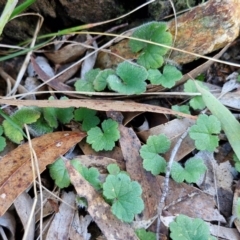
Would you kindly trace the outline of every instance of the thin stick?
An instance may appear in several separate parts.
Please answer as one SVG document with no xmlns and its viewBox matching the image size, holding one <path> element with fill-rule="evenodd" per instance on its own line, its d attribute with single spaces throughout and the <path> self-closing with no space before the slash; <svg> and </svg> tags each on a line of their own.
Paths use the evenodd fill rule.
<svg viewBox="0 0 240 240">
<path fill-rule="evenodd" d="M 189 127 L 181 136 L 174 147 L 171 153 L 171 155 L 167 166 L 165 178 L 163 191 L 162 194 L 158 207 L 158 216 L 156 234 L 156 238 L 157 240 L 159 239 L 161 222 L 161 217 L 162 211 L 164 207 L 164 203 L 168 192 L 169 190 L 169 183 L 171 168 L 176 155 L 183 140 L 187 135 L 188 133 Z"/>
</svg>

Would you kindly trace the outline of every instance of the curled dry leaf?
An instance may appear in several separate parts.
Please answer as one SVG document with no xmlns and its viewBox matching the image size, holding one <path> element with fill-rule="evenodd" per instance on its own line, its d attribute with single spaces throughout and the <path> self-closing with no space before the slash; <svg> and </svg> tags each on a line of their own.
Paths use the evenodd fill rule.
<svg viewBox="0 0 240 240">
<path fill-rule="evenodd" d="M 33 180 L 32 172 L 31 159 L 29 144 L 25 143 L 12 151 L 3 157 L 0 162 L 0 169 L 2 169 L 0 172 L 0 216 L 2 216 L 10 206 L 15 199 L 20 194 L 29 187 Z M 33 139 L 32 142 L 33 149 L 35 150 L 38 160 L 39 168 L 40 173 L 45 169 L 47 165 L 52 163 L 55 159 L 64 154 L 72 147 L 80 141 L 85 137 L 85 133 L 79 132 L 69 132 L 56 132 L 44 135 L 40 137 Z"/>
<path fill-rule="evenodd" d="M 73 90 L 73 88 L 61 82 L 59 82 L 57 78 L 53 79 L 52 81 L 47 82 L 49 80 L 51 77 L 44 72 L 33 57 L 31 57 L 31 62 L 34 69 L 39 78 L 40 79 L 44 82 L 45 82 L 51 87 L 56 90 L 63 91 L 69 91 Z"/>
<path fill-rule="evenodd" d="M 87 49 L 86 45 L 90 45 L 93 41 L 94 40 L 90 39 L 86 41 L 83 44 L 78 42 L 70 44 L 69 44 L 65 46 L 59 50 L 50 52 L 45 52 L 44 55 L 48 57 L 47 58 L 56 64 L 63 64 L 75 61 L 77 59 L 84 54 Z"/>
</svg>

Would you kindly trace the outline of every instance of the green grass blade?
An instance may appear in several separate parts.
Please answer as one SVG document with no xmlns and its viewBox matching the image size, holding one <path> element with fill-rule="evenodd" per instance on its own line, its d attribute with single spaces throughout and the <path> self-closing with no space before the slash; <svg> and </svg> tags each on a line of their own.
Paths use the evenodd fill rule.
<svg viewBox="0 0 240 240">
<path fill-rule="evenodd" d="M 24 11 L 37 0 L 27 0 L 15 8 L 11 15 L 10 19 L 11 19 L 16 16 L 18 15 Z"/>
<path fill-rule="evenodd" d="M 216 98 L 207 90 L 203 88 L 196 83 L 195 83 L 198 90 L 202 95 L 203 100 L 205 103 L 207 107 L 212 113 L 215 117 L 216 116 L 221 123 L 222 128 L 224 131 L 227 137 L 229 142 L 238 158 L 240 159 L 240 124 L 229 110 Z"/>
<path fill-rule="evenodd" d="M 15 7 L 18 1 L 19 0 L 8 0 L 1 15 L 0 22 L 0 35 L 1 35 L 3 30 L 11 15 L 14 10 Z"/>
</svg>

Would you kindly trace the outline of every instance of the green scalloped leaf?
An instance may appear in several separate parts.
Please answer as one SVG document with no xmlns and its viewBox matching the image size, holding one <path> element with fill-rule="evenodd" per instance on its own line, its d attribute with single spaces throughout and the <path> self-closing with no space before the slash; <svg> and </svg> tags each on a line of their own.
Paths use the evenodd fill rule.
<svg viewBox="0 0 240 240">
<path fill-rule="evenodd" d="M 108 199 L 113 201 L 113 204 L 111 208 L 112 212 L 121 220 L 125 222 L 132 222 L 135 214 L 138 214 L 142 212 L 144 208 L 144 204 L 141 197 L 142 191 L 141 187 L 139 183 L 135 181 L 131 181 L 130 177 L 124 173 L 120 172 L 119 174 L 115 175 L 108 175 L 104 184 L 103 185 L 103 195 Z"/>
<path fill-rule="evenodd" d="M 163 73 L 156 69 L 149 69 L 148 71 L 149 75 L 148 78 L 153 85 L 161 85 L 166 88 L 171 88 L 175 85 L 176 81 L 180 80 L 182 77 L 182 73 L 174 66 L 169 65 L 165 65 L 163 69 Z"/>
<path fill-rule="evenodd" d="M 106 69 L 104 70 L 99 72 L 94 81 L 93 82 L 94 89 L 97 91 L 102 91 L 106 88 L 107 84 L 107 80 L 108 76 L 116 74 L 115 73 L 115 71 L 111 69 Z"/>
<path fill-rule="evenodd" d="M 176 182 L 180 183 L 184 181 L 185 181 L 188 183 L 196 183 L 203 174 L 204 174 L 207 169 L 202 159 L 194 158 L 195 157 L 188 159 L 185 163 L 185 167 L 183 168 L 180 163 L 174 161 L 171 170 L 171 176 Z"/>
<path fill-rule="evenodd" d="M 120 77 L 115 76 L 117 75 L 112 75 L 108 76 L 107 80 L 109 88 L 117 92 L 129 95 L 134 94 L 138 94 L 142 93 L 146 91 L 146 85 L 147 85 L 145 81 L 147 78 L 148 74 L 145 68 L 142 67 L 138 65 L 126 61 L 119 64 L 116 70 L 116 74 Z"/>
<path fill-rule="evenodd" d="M 155 69 L 161 67 L 164 62 L 163 57 L 168 51 L 168 48 L 163 47 L 135 40 L 130 39 L 129 44 L 130 47 L 133 52 L 137 52 L 141 51 L 140 55 L 138 58 L 137 62 L 141 65 L 148 69 L 152 68 Z M 132 37 L 150 41 L 170 46 L 172 45 L 172 34 L 167 31 L 168 29 L 167 23 L 163 22 L 150 22 L 139 27 L 133 32 Z"/>
<path fill-rule="evenodd" d="M 187 216 L 183 215 L 180 215 L 176 217 L 175 221 L 171 222 L 169 226 L 171 231 L 170 236 L 172 240 L 216 240 L 216 238 L 210 235 L 210 231 L 208 226 L 203 220 L 198 218 L 194 219 L 192 219 Z"/>
<path fill-rule="evenodd" d="M 159 154 L 165 153 L 169 150 L 171 142 L 170 141 L 164 134 L 159 134 L 161 135 L 151 136 L 147 139 L 147 143 L 141 147 L 140 152 L 140 154 L 143 159 L 143 167 L 148 171 L 152 171 L 150 172 L 154 175 L 165 172 L 166 164 L 166 163 L 165 159 L 161 156 Z"/>
</svg>

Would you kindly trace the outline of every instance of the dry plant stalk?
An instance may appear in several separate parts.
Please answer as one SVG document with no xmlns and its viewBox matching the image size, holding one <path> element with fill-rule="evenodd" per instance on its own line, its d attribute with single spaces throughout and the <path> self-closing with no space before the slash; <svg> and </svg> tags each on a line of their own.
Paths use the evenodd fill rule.
<svg viewBox="0 0 240 240">
<path fill-rule="evenodd" d="M 177 26 L 178 32 L 176 38 L 175 46 L 174 47 L 190 52 L 203 55 L 207 54 L 224 47 L 238 37 L 239 33 L 240 19 L 240 0 L 210 0 L 204 4 L 197 7 L 182 15 L 177 18 Z M 196 59 L 194 56 L 178 52 L 179 51 L 173 51 L 170 58 L 176 62 L 182 64 L 190 62 Z M 169 22 L 169 28 L 170 32 L 174 35 L 175 29 L 175 21 L 173 20 Z"/>
</svg>

